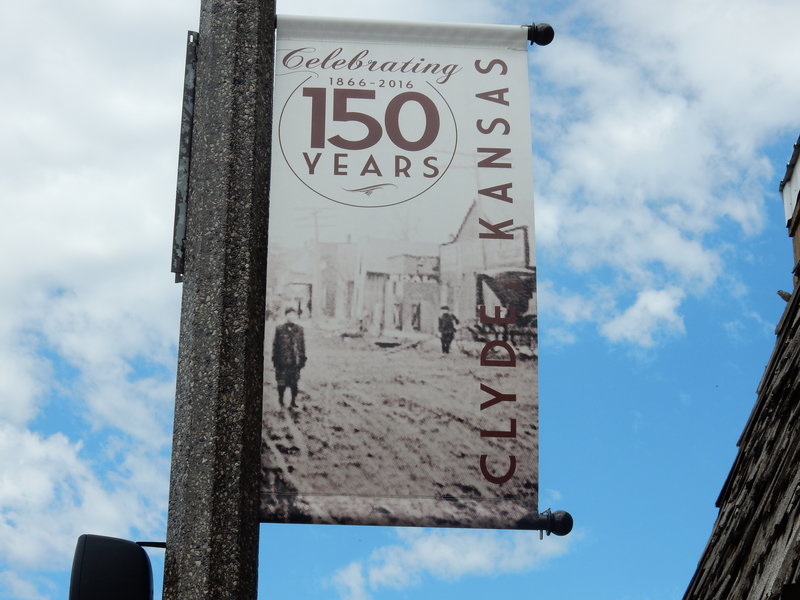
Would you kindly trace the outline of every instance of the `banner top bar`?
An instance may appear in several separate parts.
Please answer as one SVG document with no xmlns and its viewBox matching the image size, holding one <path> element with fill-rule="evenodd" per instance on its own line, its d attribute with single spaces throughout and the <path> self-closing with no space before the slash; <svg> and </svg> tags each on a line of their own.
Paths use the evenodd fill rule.
<svg viewBox="0 0 800 600">
<path fill-rule="evenodd" d="M 351 19 L 289 15 L 280 14 L 277 20 L 277 35 L 279 39 L 313 40 L 318 41 L 353 41 L 388 44 L 398 44 L 409 43 L 438 46 L 485 47 L 499 47 L 523 51 L 527 51 L 529 25 L 502 25 L 435 23 L 422 23 L 402 21 Z"/>
</svg>

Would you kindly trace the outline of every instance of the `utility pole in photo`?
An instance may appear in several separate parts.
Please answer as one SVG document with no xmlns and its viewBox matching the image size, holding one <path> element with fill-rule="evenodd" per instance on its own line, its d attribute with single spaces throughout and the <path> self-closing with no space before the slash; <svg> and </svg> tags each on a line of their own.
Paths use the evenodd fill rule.
<svg viewBox="0 0 800 600">
<path fill-rule="evenodd" d="M 313 324 L 318 327 L 322 320 L 324 309 L 325 299 L 323 277 L 323 264 L 325 260 L 321 248 L 320 229 L 332 226 L 325 222 L 325 213 L 332 209 L 316 208 L 304 209 L 295 222 L 297 229 L 304 229 L 313 228 L 313 245 L 309 275 L 311 279 L 311 287 L 309 298 L 311 304 L 310 317 Z"/>
</svg>

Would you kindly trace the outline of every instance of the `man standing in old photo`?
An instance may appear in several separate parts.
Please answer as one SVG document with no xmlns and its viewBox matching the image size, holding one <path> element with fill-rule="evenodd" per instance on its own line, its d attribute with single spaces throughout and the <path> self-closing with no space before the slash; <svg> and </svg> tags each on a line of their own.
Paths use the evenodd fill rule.
<svg viewBox="0 0 800 600">
<path fill-rule="evenodd" d="M 284 407 L 284 394 L 287 387 L 289 387 L 291 395 L 290 407 L 295 408 L 298 389 L 298 383 L 301 369 L 305 366 L 306 360 L 304 336 L 303 328 L 295 322 L 297 312 L 292 308 L 287 308 L 285 312 L 285 322 L 276 328 L 273 344 L 272 359 L 275 370 L 278 389 L 280 406 Z"/>
<path fill-rule="evenodd" d="M 438 321 L 438 328 L 441 340 L 442 353 L 449 353 L 451 343 L 452 343 L 459 321 L 450 311 L 449 306 L 441 306 L 441 315 Z"/>
</svg>

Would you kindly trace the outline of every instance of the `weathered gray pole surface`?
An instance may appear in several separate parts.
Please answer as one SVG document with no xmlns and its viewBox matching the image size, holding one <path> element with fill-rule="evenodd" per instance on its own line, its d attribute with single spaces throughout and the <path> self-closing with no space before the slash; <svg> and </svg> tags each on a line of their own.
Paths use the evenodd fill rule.
<svg viewBox="0 0 800 600">
<path fill-rule="evenodd" d="M 270 165 L 271 98 L 274 44 L 275 0 L 202 0 L 200 24 L 181 325 L 163 599 L 171 600 L 224 599 L 248 600 L 256 598 L 258 555 L 258 488 L 259 478 L 268 192 Z"/>
</svg>

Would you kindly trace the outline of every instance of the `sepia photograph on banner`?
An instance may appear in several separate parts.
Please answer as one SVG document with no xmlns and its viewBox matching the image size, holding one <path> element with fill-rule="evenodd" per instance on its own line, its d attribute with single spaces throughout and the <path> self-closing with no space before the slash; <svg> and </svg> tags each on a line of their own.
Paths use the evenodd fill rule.
<svg viewBox="0 0 800 600">
<path fill-rule="evenodd" d="M 273 157 L 269 223 L 262 445 L 261 520 L 267 522 L 287 522 L 497 528 L 527 528 L 538 512 L 538 454 L 537 334 L 530 117 L 525 27 L 452 25 L 279 17 L 275 70 Z"/>
</svg>

